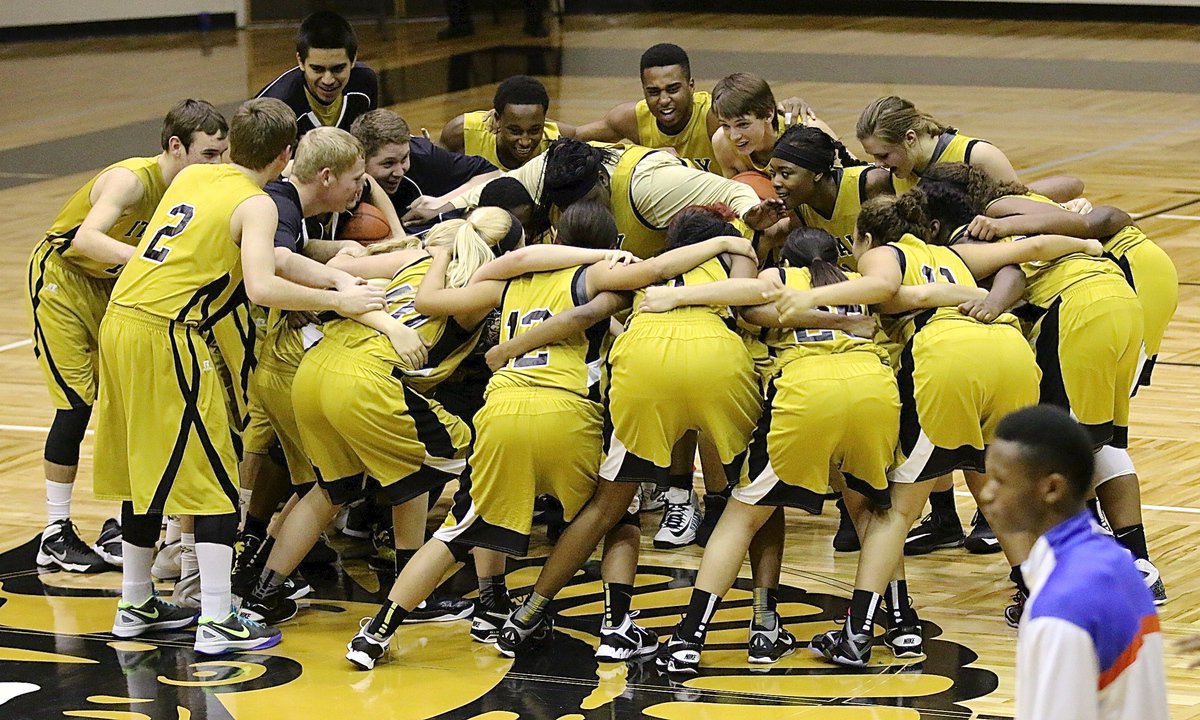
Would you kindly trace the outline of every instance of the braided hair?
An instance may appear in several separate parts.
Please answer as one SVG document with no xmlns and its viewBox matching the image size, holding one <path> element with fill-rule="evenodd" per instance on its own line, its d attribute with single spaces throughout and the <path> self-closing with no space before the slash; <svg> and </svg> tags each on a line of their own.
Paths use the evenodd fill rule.
<svg viewBox="0 0 1200 720">
<path fill-rule="evenodd" d="M 532 222 L 532 234 L 537 235 L 549 228 L 550 207 L 557 207 L 562 210 L 586 196 L 608 174 L 604 164 L 614 159 L 615 153 L 611 150 L 590 145 L 584 142 L 570 138 L 560 138 L 550 144 L 546 152 L 541 197 Z"/>
<path fill-rule="evenodd" d="M 773 156 L 809 170 L 816 174 L 832 172 L 839 161 L 842 167 L 862 166 L 866 163 L 853 157 L 843 144 L 831 137 L 821 129 L 813 126 L 795 125 L 788 128 L 776 143 Z"/>
</svg>

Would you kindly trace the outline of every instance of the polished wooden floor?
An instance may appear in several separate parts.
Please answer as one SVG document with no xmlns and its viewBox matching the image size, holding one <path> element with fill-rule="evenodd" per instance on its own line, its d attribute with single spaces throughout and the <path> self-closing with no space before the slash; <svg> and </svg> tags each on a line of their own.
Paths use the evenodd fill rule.
<svg viewBox="0 0 1200 720">
<path fill-rule="evenodd" d="M 41 447 L 52 413 L 27 340 L 25 258 L 61 203 L 92 171 L 118 158 L 106 141 L 139 122 L 156 121 L 170 104 L 188 95 L 231 104 L 251 94 L 289 65 L 291 30 L 0 46 L 0 211 L 0 247 L 11 260 L 0 266 L 0 612 L 0 711 L 18 681 L 54 690 L 33 716 L 108 718 L 239 718 L 286 717 L 624 718 L 930 718 L 1007 717 L 1013 713 L 1015 635 L 999 616 L 1009 593 L 1002 559 L 948 551 L 908 561 L 910 583 L 922 615 L 938 629 L 924 664 L 884 664 L 861 674 L 831 670 L 798 655 L 761 674 L 749 672 L 744 652 L 747 593 L 734 590 L 705 658 L 706 673 L 685 686 L 671 687 L 640 666 L 597 667 L 590 659 L 600 600 L 596 578 L 582 574 L 563 596 L 561 633 L 547 654 L 513 664 L 468 641 L 463 623 L 402 629 L 398 661 L 368 675 L 352 673 L 340 655 L 359 618 L 369 613 L 378 582 L 357 559 L 311 577 L 321 599 L 285 627 L 285 643 L 266 653 L 194 667 L 185 635 L 147 643 L 114 643 L 108 635 L 119 577 L 115 572 L 86 578 L 35 574 L 29 542 L 43 522 Z M 1026 179 L 1063 172 L 1084 178 L 1092 202 L 1115 203 L 1140 217 L 1143 229 L 1170 253 L 1180 271 L 1182 305 L 1167 334 L 1154 384 L 1135 400 L 1131 452 L 1142 474 L 1150 545 L 1172 599 L 1161 611 L 1168 642 L 1200 631 L 1200 580 L 1192 550 L 1200 539 L 1200 293 L 1200 87 L 1200 45 L 1193 26 L 1091 23 L 651 14 L 573 18 L 547 42 L 524 39 L 515 25 L 481 25 L 478 37 L 436 44 L 431 23 L 362 27 L 362 59 L 383 70 L 385 95 L 413 126 L 437 131 L 444 120 L 463 110 L 487 107 L 498 79 L 520 71 L 542 76 L 553 97 L 552 115 L 577 124 L 594 118 L 619 101 L 638 97 L 637 57 L 646 46 L 669 39 L 691 50 L 698 89 L 735 70 L 756 71 L 770 79 L 778 97 L 800 94 L 847 137 L 862 106 L 880 94 L 899 93 L 963 131 L 999 145 Z M 831 552 L 832 517 L 796 516 L 791 519 L 784 579 L 787 623 L 799 637 L 826 629 L 848 597 L 856 557 Z M 700 551 L 656 552 L 647 543 L 636 606 L 649 626 L 665 629 L 673 623 Z M 1197 672 L 1170 650 L 1167 660 L 1173 718 L 1200 718 Z M 114 509 L 90 499 L 91 441 L 85 443 L 74 516 L 87 538 Z M 535 569 L 513 565 L 510 586 L 526 586 Z M 155 130 L 145 136 L 144 153 L 155 152 Z M 30 145 L 47 159 L 30 161 Z"/>
</svg>

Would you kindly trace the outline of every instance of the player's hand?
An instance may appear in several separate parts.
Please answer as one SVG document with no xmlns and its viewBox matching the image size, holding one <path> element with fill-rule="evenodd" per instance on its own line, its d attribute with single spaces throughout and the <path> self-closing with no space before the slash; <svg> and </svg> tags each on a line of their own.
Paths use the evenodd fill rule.
<svg viewBox="0 0 1200 720">
<path fill-rule="evenodd" d="M 765 299 L 774 303 L 780 316 L 780 320 L 785 323 L 796 320 L 804 312 L 816 306 L 811 292 L 784 287 L 765 292 Z"/>
<path fill-rule="evenodd" d="M 334 282 L 335 289 L 342 291 L 352 288 L 356 286 L 365 285 L 369 284 L 368 280 L 355 276 L 347 274 L 341 274 Z"/>
<path fill-rule="evenodd" d="M 356 258 L 368 255 L 368 248 L 357 241 L 342 241 L 343 244 L 336 254 L 337 255 Z"/>
<path fill-rule="evenodd" d="M 1085 197 L 1080 197 L 1064 203 L 1064 206 L 1067 210 L 1081 214 L 1088 214 L 1093 208 L 1092 204 Z"/>
<path fill-rule="evenodd" d="M 783 100 L 777 104 L 777 110 L 783 114 L 785 127 L 797 124 L 808 124 L 809 120 L 817 118 L 815 113 L 810 105 L 801 98 L 793 96 Z"/>
<path fill-rule="evenodd" d="M 639 312 L 660 313 L 675 309 L 679 304 L 679 297 L 674 288 L 661 286 L 646 288 L 643 299 L 638 308 Z"/>
<path fill-rule="evenodd" d="M 432 246 L 424 248 L 427 253 L 436 261 L 444 258 L 448 260 L 452 258 L 452 248 L 442 245 L 440 246 Z"/>
<path fill-rule="evenodd" d="M 1082 241 L 1084 245 L 1083 252 L 1090 256 L 1097 257 L 1103 255 L 1103 247 L 1099 240 L 1093 239 L 1086 239 Z"/>
<path fill-rule="evenodd" d="M 960 304 L 958 308 L 960 312 L 984 323 L 990 323 L 996 320 L 1006 309 L 997 305 L 997 303 L 990 301 L 990 293 L 989 296 L 982 298 L 969 300 Z"/>
<path fill-rule="evenodd" d="M 289 311 L 286 315 L 286 321 L 289 328 L 294 330 L 299 329 L 309 324 L 319 324 L 320 321 L 316 314 L 308 311 Z"/>
<path fill-rule="evenodd" d="M 619 265 L 626 266 L 642 260 L 628 251 L 620 250 L 613 250 L 606 253 L 605 258 L 608 262 L 608 267 L 611 269 Z"/>
<path fill-rule="evenodd" d="M 496 372 L 500 369 L 508 364 L 512 357 L 505 348 L 506 343 L 501 343 L 487 350 L 485 357 L 485 361 L 487 365 L 492 372 Z"/>
<path fill-rule="evenodd" d="M 746 211 L 742 218 L 749 226 L 756 230 L 764 230 L 786 217 L 787 213 L 787 208 L 781 200 L 773 198 L 763 201 Z"/>
<path fill-rule="evenodd" d="M 422 195 L 413 201 L 401 219 L 402 224 L 424 223 L 438 216 L 441 212 L 444 205 L 438 198 Z"/>
<path fill-rule="evenodd" d="M 389 339 L 398 356 L 410 369 L 415 370 L 423 367 L 428 357 L 428 344 L 417 331 L 402 324 L 397 324 L 397 328 L 388 334 Z"/>
<path fill-rule="evenodd" d="M 724 252 L 734 255 L 740 255 L 748 258 L 757 265 L 758 259 L 751 240 L 738 236 L 726 236 L 722 238 L 725 248 Z"/>
<path fill-rule="evenodd" d="M 1012 234 L 1008 229 L 1004 218 L 993 218 L 983 215 L 976 215 L 968 225 L 967 232 L 970 237 L 982 241 L 991 242 L 998 238 Z"/>
<path fill-rule="evenodd" d="M 361 315 L 371 311 L 385 309 L 385 290 L 368 284 L 355 284 L 338 290 L 336 298 L 337 307 L 335 309 L 339 314 L 349 317 Z"/>
<path fill-rule="evenodd" d="M 856 337 L 869 339 L 874 337 L 878 326 L 876 317 L 872 314 L 864 315 L 851 315 L 847 317 L 847 332 Z"/>
</svg>

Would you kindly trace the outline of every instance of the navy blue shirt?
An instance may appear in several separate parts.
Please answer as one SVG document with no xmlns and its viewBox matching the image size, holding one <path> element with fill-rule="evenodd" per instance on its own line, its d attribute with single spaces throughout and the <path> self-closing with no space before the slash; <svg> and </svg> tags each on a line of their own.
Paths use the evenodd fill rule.
<svg viewBox="0 0 1200 720">
<path fill-rule="evenodd" d="M 442 148 L 422 137 L 412 137 L 410 145 L 410 167 L 396 191 L 388 196 L 399 215 L 403 216 L 411 204 L 420 196 L 441 196 L 459 187 L 471 178 L 496 171 L 494 166 L 482 157 L 457 153 Z M 462 212 L 457 210 L 445 214 L 425 224 L 407 226 L 409 232 L 418 233 L 445 219 L 461 216 Z"/>
<path fill-rule="evenodd" d="M 279 99 L 287 104 L 296 114 L 298 128 L 298 138 L 321 124 L 310 105 L 306 90 L 304 72 L 299 66 L 285 72 L 261 90 L 255 97 L 267 97 Z M 379 80 L 374 70 L 361 63 L 356 63 L 351 70 L 349 78 L 342 91 L 344 98 L 342 110 L 335 126 L 348 131 L 356 118 L 370 110 L 378 108 Z"/>
</svg>

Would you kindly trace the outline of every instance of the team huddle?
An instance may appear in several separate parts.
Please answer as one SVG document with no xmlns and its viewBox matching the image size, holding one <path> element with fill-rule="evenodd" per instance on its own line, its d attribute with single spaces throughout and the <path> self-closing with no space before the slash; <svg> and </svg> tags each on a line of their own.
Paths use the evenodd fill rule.
<svg viewBox="0 0 1200 720">
<path fill-rule="evenodd" d="M 159 155 L 110 164 L 70 198 L 29 260 L 34 345 L 57 411 L 45 448 L 48 519 L 37 562 L 77 573 L 122 566 L 122 586 L 112 633 L 123 638 L 196 625 L 195 650 L 209 654 L 274 646 L 309 588 L 296 568 L 323 546 L 322 533 L 347 509 L 373 508 L 383 550 L 377 564 L 394 582 L 380 610 L 348 642 L 347 660 L 366 671 L 382 660 L 402 623 L 470 619 L 470 636 L 512 658 L 553 635 L 552 600 L 601 546 L 605 612 L 596 657 L 607 662 L 652 655 L 668 674 L 697 673 L 707 629 L 748 554 L 754 586 L 748 661 L 771 664 L 802 646 L 775 608 L 790 506 L 816 514 L 832 494 L 845 521 L 839 549 L 860 549 L 853 594 L 844 624 L 806 643 L 834 664 L 866 666 L 877 642 L 901 659 L 923 655 L 923 628 L 905 579 L 904 556 L 965 542 L 952 499 L 955 470 L 985 508 L 985 453 L 1005 415 L 1041 403 L 1066 408 L 1091 437 L 1095 460 L 1093 514 L 1131 554 L 1157 604 L 1167 593 L 1147 550 L 1137 473 L 1127 451 L 1130 397 L 1149 382 L 1162 337 L 1179 299 L 1174 264 L 1120 209 L 1083 200 L 1081 182 L 1062 175 L 1022 185 L 1004 153 L 889 95 L 867 103 L 854 130 L 863 160 L 798 97 L 777 102 L 767 82 L 747 72 L 726 76 L 709 92 L 695 90 L 687 53 L 673 44 L 654 45 L 640 57 L 643 99 L 617 105 L 600 121 L 574 126 L 547 118 L 551 99 L 538 79 L 517 75 L 499 84 L 492 107 L 451 118 L 435 143 L 379 104 L 377 76 L 359 62 L 354 31 L 338 14 L 319 12 L 301 24 L 294 67 L 226 119 L 207 101 L 183 100 L 165 117 Z M 668 639 L 636 624 L 631 606 L 642 532 L 638 512 L 663 507 L 655 547 L 705 546 L 690 602 Z M 95 495 L 122 503 L 93 546 L 80 539 L 69 517 L 83 434 L 95 414 Z M 527 556 L 536 512 L 549 506 L 562 520 L 530 596 L 515 604 L 505 584 L 506 558 Z M 1037 538 L 995 528 L 978 512 L 971 538 L 1006 555 L 1016 592 L 1005 619 L 1016 627 L 1029 592 L 1020 571 Z M 437 591 L 448 571 L 469 560 L 478 576 L 479 598 L 469 602 Z M 427 540 L 428 513 L 448 486 L 454 500 L 440 528 Z M 154 578 L 178 577 L 171 603 L 155 594 Z M 703 513 L 692 485 L 697 454 L 704 479 Z M 361 230 L 371 217 L 387 226 L 382 240 Z"/>
</svg>

